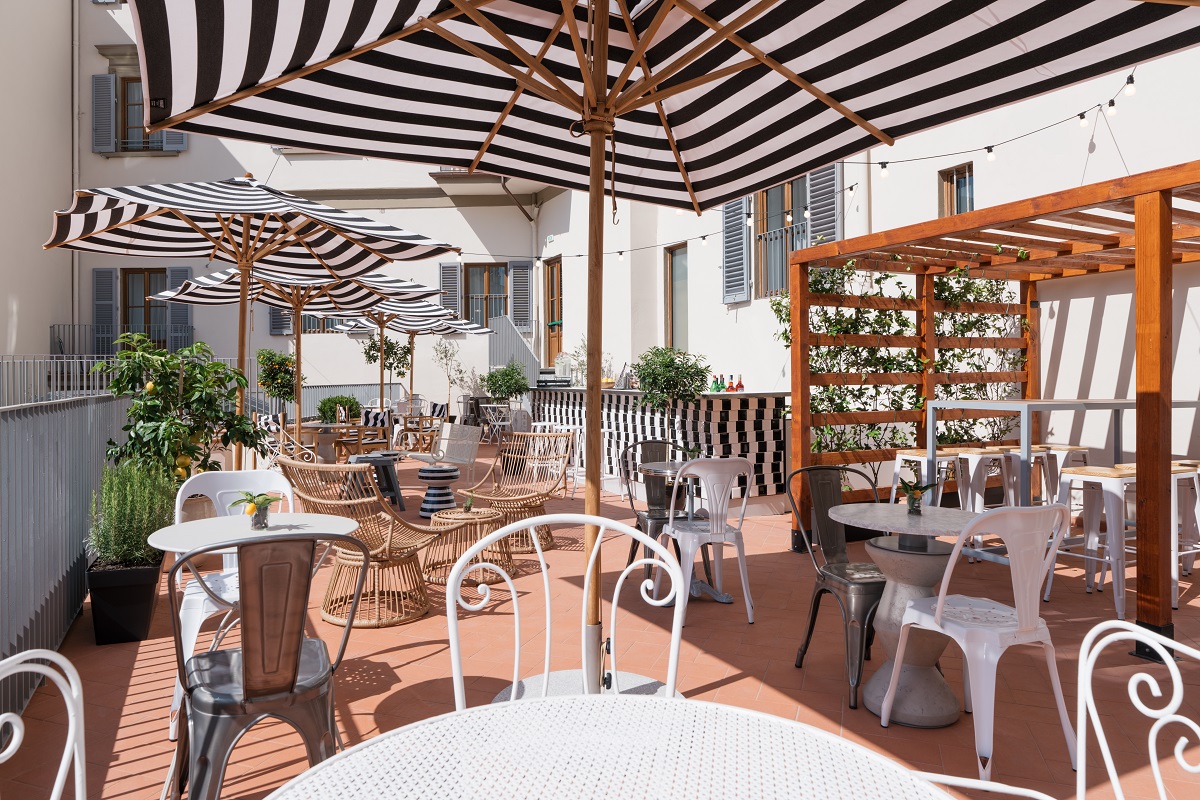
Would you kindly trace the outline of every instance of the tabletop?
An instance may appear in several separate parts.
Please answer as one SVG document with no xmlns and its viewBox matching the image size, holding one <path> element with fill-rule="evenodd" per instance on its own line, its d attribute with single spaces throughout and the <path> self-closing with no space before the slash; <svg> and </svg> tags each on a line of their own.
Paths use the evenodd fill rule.
<svg viewBox="0 0 1200 800">
<path fill-rule="evenodd" d="M 313 533 L 349 535 L 358 529 L 358 523 L 351 519 L 339 516 L 307 513 L 271 513 L 268 518 L 270 524 L 266 530 L 252 530 L 250 526 L 251 516 L 243 514 L 214 517 L 180 523 L 157 530 L 148 537 L 148 543 L 153 547 L 165 552 L 184 553 L 194 549 L 224 542 L 231 542 L 276 534 L 300 534 Z"/>
<path fill-rule="evenodd" d="M 476 798 L 485 793 L 492 800 L 546 798 L 624 800 L 634 798 L 694 797 L 805 798 L 812 800 L 859 800 L 866 798 L 945 800 L 949 795 L 884 756 L 817 728 L 753 711 L 696 700 L 627 696 L 579 695 L 497 703 L 439 716 L 390 731 L 324 761 L 274 792 L 268 800 L 376 800 L 380 798 Z"/>
<path fill-rule="evenodd" d="M 887 504 L 861 503 L 837 505 L 830 509 L 830 517 L 836 521 L 862 528 L 916 536 L 938 537 L 945 536 L 956 536 L 979 515 L 958 509 L 931 506 L 924 507 L 921 514 L 909 514 L 906 504 Z"/>
<path fill-rule="evenodd" d="M 1023 399 L 969 400 L 936 400 L 929 403 L 929 408 L 941 408 L 1020 411 L 1025 408 L 1036 411 L 1081 410 L 1124 410 L 1136 408 L 1136 400 L 1130 399 L 1041 398 Z"/>
</svg>

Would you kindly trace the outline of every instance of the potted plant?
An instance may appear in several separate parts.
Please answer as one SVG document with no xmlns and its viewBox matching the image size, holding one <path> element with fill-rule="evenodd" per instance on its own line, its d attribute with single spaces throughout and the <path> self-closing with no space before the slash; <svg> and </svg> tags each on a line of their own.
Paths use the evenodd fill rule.
<svg viewBox="0 0 1200 800">
<path fill-rule="evenodd" d="M 524 367 L 515 361 L 511 361 L 505 366 L 491 371 L 484 378 L 485 385 L 490 396 L 501 402 L 511 402 L 514 398 L 518 398 L 529 391 L 529 386 Z"/>
<path fill-rule="evenodd" d="M 699 445 L 689 446 L 685 431 L 680 429 L 676 438 L 675 408 L 682 410 L 682 406 L 699 398 L 706 388 L 709 375 L 707 362 L 703 357 L 668 347 L 655 346 L 642 353 L 632 368 L 642 394 L 639 402 L 643 406 L 664 412 L 667 418 L 668 431 L 667 438 L 681 440 L 684 451 L 690 456 L 699 455 Z"/>
<path fill-rule="evenodd" d="M 148 545 L 147 537 L 158 529 L 173 524 L 175 483 L 166 469 L 145 467 L 131 459 L 105 469 L 99 493 L 93 494 L 88 548 L 94 560 L 87 572 L 87 586 L 90 593 L 93 626 L 97 645 L 143 640 L 147 638 L 158 596 L 158 584 L 163 553 Z"/>
<path fill-rule="evenodd" d="M 899 485 L 906 497 L 908 513 L 917 515 L 921 514 L 922 500 L 924 492 L 936 487 L 937 483 L 919 485 L 919 480 L 914 471 L 914 480 L 911 482 L 903 478 L 899 478 Z"/>
<path fill-rule="evenodd" d="M 269 526 L 268 518 L 270 505 L 283 499 L 264 493 L 256 494 L 252 492 L 241 491 L 242 497 L 230 504 L 230 507 L 245 506 L 245 514 L 252 517 L 250 526 L 252 530 L 266 530 Z"/>
<path fill-rule="evenodd" d="M 357 423 L 361 418 L 361 404 L 355 397 L 344 395 L 334 395 L 323 399 L 318 403 L 317 410 L 322 423 L 330 424 L 337 423 L 337 407 L 341 406 L 346 409 L 347 417 L 346 423 Z"/>
<path fill-rule="evenodd" d="M 258 384 L 267 396 L 288 403 L 295 402 L 295 377 L 296 365 L 294 355 L 263 348 L 257 351 L 256 358 L 258 369 Z"/>
</svg>

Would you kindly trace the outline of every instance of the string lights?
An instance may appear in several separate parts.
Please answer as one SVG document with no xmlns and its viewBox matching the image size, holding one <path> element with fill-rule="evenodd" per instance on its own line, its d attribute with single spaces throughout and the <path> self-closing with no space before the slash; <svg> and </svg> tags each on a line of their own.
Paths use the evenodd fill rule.
<svg viewBox="0 0 1200 800">
<path fill-rule="evenodd" d="M 1115 116 L 1117 112 L 1117 108 L 1115 103 L 1115 99 L 1109 99 L 1107 103 L 1107 107 L 1106 112 L 1109 117 Z"/>
<path fill-rule="evenodd" d="M 994 151 L 994 146 L 986 146 L 986 160 L 991 162 L 996 160 L 996 155 Z"/>
<path fill-rule="evenodd" d="M 1088 127 L 1088 121 L 1086 113 L 1080 113 L 1078 116 L 1080 128 L 1084 128 Z"/>
<path fill-rule="evenodd" d="M 1136 87 L 1133 73 L 1127 77 L 1124 89 L 1125 96 L 1130 97 L 1134 96 L 1136 92 Z"/>
<path fill-rule="evenodd" d="M 889 174 L 888 164 L 890 163 L 887 161 L 880 161 L 880 177 L 886 179 Z"/>
</svg>

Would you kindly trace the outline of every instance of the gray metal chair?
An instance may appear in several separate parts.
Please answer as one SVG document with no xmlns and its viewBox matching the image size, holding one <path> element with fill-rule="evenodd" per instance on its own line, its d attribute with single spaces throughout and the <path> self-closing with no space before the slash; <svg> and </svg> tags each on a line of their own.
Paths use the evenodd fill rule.
<svg viewBox="0 0 1200 800">
<path fill-rule="evenodd" d="M 670 517 L 667 492 L 667 479 L 662 476 L 643 476 L 647 508 L 641 511 L 635 507 L 633 489 L 639 464 L 658 461 L 687 461 L 686 454 L 678 445 L 666 440 L 642 440 L 628 445 L 621 451 L 618 463 L 621 481 L 631 509 L 637 521 L 635 527 L 656 541 Z M 701 549 L 706 580 L 711 584 L 710 546 L 706 545 Z M 627 566 L 637 558 L 637 541 L 631 543 Z M 675 515 L 679 518 L 686 518 L 686 513 L 680 511 Z M 675 542 L 676 557 L 680 557 L 679 544 Z M 648 565 L 645 569 L 645 575 L 649 579 L 651 570 Z M 645 557 L 650 557 L 648 548 Z"/>
<path fill-rule="evenodd" d="M 323 640 L 304 636 L 313 568 L 318 561 L 318 542 L 360 551 L 364 564 L 371 557 L 367 546 L 352 536 L 313 534 L 291 536 L 273 535 L 243 540 L 236 544 L 241 590 L 241 647 L 213 649 L 184 658 L 179 619 L 180 591 L 176 587 L 180 571 L 202 555 L 233 547 L 228 543 L 199 548 L 182 556 L 171 569 L 168 580 L 177 666 L 186 700 L 181 713 L 185 717 L 163 795 L 177 797 L 185 782 L 190 782 L 189 800 L 218 800 L 225 770 L 232 749 L 246 730 L 268 716 L 291 723 L 304 741 L 311 767 L 332 755 L 340 739 L 334 718 L 333 675 L 341 661 L 352 625 L 344 628 L 337 654 L 332 660 Z M 366 570 L 361 570 L 349 611 L 352 619 L 365 583 Z"/>
<path fill-rule="evenodd" d="M 816 571 L 806 633 L 797 654 L 795 666 L 801 668 L 815 627 L 820 601 L 825 592 L 831 594 L 838 602 L 843 620 L 846 648 L 846 668 L 849 685 L 849 708 L 857 708 L 864 660 L 869 660 L 873 634 L 872 623 L 885 586 L 885 577 L 874 563 L 856 563 L 848 561 L 844 525 L 829 518 L 829 510 L 842 502 L 843 473 L 851 473 L 864 478 L 875 494 L 875 502 L 880 501 L 874 482 L 863 472 L 851 468 L 815 466 L 794 470 L 786 478 L 788 498 Z M 813 506 L 811 524 L 815 537 L 810 535 L 799 512 L 794 487 L 797 477 L 807 478 Z M 822 564 L 818 560 L 816 550 L 820 550 Z"/>
</svg>

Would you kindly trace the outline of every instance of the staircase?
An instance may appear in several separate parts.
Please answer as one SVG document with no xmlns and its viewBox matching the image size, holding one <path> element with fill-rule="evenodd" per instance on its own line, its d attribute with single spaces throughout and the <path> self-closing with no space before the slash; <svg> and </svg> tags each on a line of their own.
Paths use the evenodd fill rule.
<svg viewBox="0 0 1200 800">
<path fill-rule="evenodd" d="M 488 326 L 495 334 L 488 337 L 489 347 L 489 369 L 501 368 L 514 361 L 523 366 L 527 382 L 533 386 L 538 379 L 540 368 L 539 360 L 527 341 L 508 316 L 499 316 L 488 319 Z"/>
</svg>

